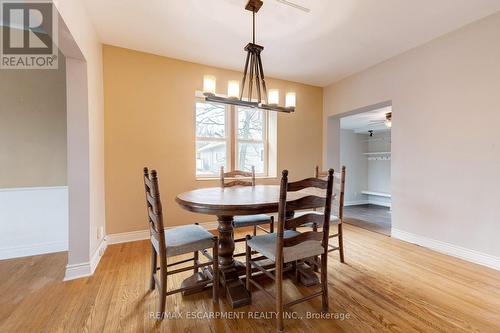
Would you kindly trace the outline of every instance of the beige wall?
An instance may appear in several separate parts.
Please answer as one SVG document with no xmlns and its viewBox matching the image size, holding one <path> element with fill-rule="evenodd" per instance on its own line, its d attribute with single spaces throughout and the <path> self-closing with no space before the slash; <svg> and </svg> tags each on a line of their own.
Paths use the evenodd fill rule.
<svg viewBox="0 0 500 333">
<path fill-rule="evenodd" d="M 471 249 L 494 256 L 500 256 L 500 243 L 497 238 L 500 233 L 500 146 L 499 141 L 500 117 L 500 45 L 499 41 L 500 13 L 470 25 L 330 86 L 325 89 L 324 102 L 325 125 L 327 116 L 342 113 L 361 107 L 389 100 L 393 101 L 392 166 L 393 223 L 394 228 L 417 235 Z"/>
<path fill-rule="evenodd" d="M 59 70 L 0 70 L 0 188 L 35 187 L 59 186 L 66 185 L 66 102 L 65 69 L 64 57 L 59 54 Z"/>
<path fill-rule="evenodd" d="M 201 187 L 217 186 L 217 181 L 195 181 L 194 107 L 196 90 L 202 90 L 202 79 L 204 74 L 216 74 L 219 93 L 224 94 L 228 79 L 241 79 L 241 73 L 167 58 L 105 45 L 103 51 L 105 104 L 106 208 L 107 234 L 147 229 L 141 168 L 147 166 L 158 169 L 166 222 L 166 227 L 197 222 L 215 221 L 216 217 L 199 215 L 182 210 L 174 201 L 176 195 L 182 192 Z M 297 92 L 297 110 L 295 114 L 278 114 L 278 170 L 288 168 L 293 179 L 312 175 L 315 164 L 321 163 L 322 88 L 283 81 L 267 79 L 268 87 L 281 89 L 282 93 L 290 88 Z M 276 178 L 260 182 L 267 183 L 277 183 Z"/>
</svg>

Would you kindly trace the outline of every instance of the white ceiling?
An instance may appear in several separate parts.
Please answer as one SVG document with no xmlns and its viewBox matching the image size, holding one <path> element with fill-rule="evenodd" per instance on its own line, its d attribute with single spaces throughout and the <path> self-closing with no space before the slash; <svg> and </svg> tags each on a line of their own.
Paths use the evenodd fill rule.
<svg viewBox="0 0 500 333">
<path fill-rule="evenodd" d="M 257 43 L 266 47 L 262 55 L 265 72 L 269 76 L 323 86 L 360 71 L 446 33 L 500 10 L 500 0 L 291 0 L 312 10 L 309 14 L 273 0 L 264 0 L 264 4 L 257 16 Z M 96 30 L 103 43 L 229 69 L 242 70 L 245 55 L 243 48 L 251 39 L 251 13 L 243 9 L 248 0 L 85 0 Z"/>
<path fill-rule="evenodd" d="M 341 129 L 346 129 L 355 131 L 357 133 L 368 133 L 369 130 L 378 131 L 384 130 L 382 131 L 388 130 L 384 122 L 386 118 L 386 114 L 392 111 L 392 106 L 381 108 L 376 110 L 360 113 L 349 116 L 344 117 L 340 119 L 340 125 Z"/>
</svg>

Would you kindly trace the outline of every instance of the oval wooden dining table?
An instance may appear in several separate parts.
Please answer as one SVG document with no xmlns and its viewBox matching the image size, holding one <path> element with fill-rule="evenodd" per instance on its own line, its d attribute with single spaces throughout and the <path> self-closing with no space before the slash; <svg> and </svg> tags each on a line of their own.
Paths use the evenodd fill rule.
<svg viewBox="0 0 500 333">
<path fill-rule="evenodd" d="M 233 258 L 235 248 L 233 224 L 233 217 L 239 215 L 248 215 L 266 213 L 273 213 L 278 211 L 279 193 L 280 189 L 279 185 L 255 185 L 257 186 L 215 187 L 198 189 L 179 194 L 176 198 L 176 202 L 183 208 L 192 212 L 217 216 L 219 237 L 219 259 L 221 275 L 221 281 L 226 291 L 226 298 L 233 308 L 249 304 L 250 296 L 239 277 L 244 271 L 244 265 Z M 290 192 L 286 200 L 294 200 L 314 193 L 305 190 L 296 192 Z"/>
</svg>

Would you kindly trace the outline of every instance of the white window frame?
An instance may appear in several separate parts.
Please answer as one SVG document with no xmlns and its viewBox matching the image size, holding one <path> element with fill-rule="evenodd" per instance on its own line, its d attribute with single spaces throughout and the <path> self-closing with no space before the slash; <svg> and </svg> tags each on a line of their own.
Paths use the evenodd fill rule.
<svg viewBox="0 0 500 333">
<path fill-rule="evenodd" d="M 271 177 L 269 167 L 269 118 L 270 116 L 269 111 L 263 110 L 261 111 L 265 113 L 264 117 L 263 132 L 263 140 L 251 140 L 239 139 L 237 134 L 238 124 L 238 106 L 221 104 L 225 109 L 225 138 L 201 137 L 196 136 L 196 103 L 207 103 L 203 98 L 196 98 L 194 110 L 195 136 L 195 161 L 196 159 L 196 143 L 199 141 L 224 141 L 226 144 L 226 161 L 225 170 L 230 171 L 236 170 L 237 168 L 238 142 L 251 143 L 264 143 L 264 154 L 263 158 L 264 166 L 262 173 L 256 173 L 256 176 L 263 178 Z M 195 171 L 196 179 L 212 179 L 220 177 L 218 173 L 208 174 L 197 174 L 195 162 Z"/>
<path fill-rule="evenodd" d="M 206 101 L 201 99 L 197 99 L 195 103 L 195 114 L 194 118 L 195 122 L 195 173 L 197 178 L 213 178 L 216 174 L 198 175 L 196 169 L 196 153 L 197 155 L 196 149 L 196 145 L 198 141 L 218 142 L 226 142 L 226 154 L 225 169 L 230 166 L 230 156 L 232 148 L 231 147 L 231 130 L 229 124 L 230 120 L 229 115 L 229 106 L 220 103 L 210 102 L 208 103 L 215 104 L 219 105 L 225 108 L 225 120 L 224 129 L 225 137 L 221 138 L 215 137 L 201 137 L 197 136 L 196 129 L 196 103 L 207 103 Z"/>
<path fill-rule="evenodd" d="M 262 140 L 243 139 L 239 139 L 237 131 L 239 123 L 238 112 L 238 106 L 232 106 L 231 111 L 229 111 L 233 113 L 234 120 L 234 149 L 231 150 L 234 155 L 231 162 L 235 165 L 232 165 L 233 170 L 238 168 L 237 164 L 239 164 L 237 160 L 239 151 L 238 150 L 238 143 L 250 143 L 263 144 L 264 147 L 263 158 L 264 165 L 262 173 L 256 173 L 256 176 L 264 177 L 268 176 L 269 172 L 268 173 L 269 168 L 268 157 L 269 146 L 268 133 L 269 129 L 268 126 L 269 122 L 268 119 L 269 115 L 269 111 L 264 110 L 260 111 L 264 113 L 263 122 L 263 136 Z"/>
</svg>

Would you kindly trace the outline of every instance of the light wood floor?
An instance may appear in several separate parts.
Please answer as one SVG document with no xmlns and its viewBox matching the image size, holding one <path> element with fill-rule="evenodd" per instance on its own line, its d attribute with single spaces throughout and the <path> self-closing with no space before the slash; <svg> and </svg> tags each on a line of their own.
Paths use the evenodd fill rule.
<svg viewBox="0 0 500 333">
<path fill-rule="evenodd" d="M 500 272 L 469 263 L 353 226 L 345 225 L 346 264 L 340 264 L 336 253 L 330 255 L 329 270 L 330 312 L 348 314 L 350 319 L 340 320 L 287 319 L 285 323 L 286 332 L 500 332 Z M 164 320 L 161 324 L 148 316 L 156 309 L 156 292 L 148 293 L 149 247 L 147 240 L 109 246 L 93 277 L 62 283 L 67 254 L 61 253 L 10 260 L 0 261 L 0 332 L 135 332 L 152 331 L 175 332 L 269 332 L 274 330 L 274 320 L 268 319 L 213 320 L 207 319 L 186 319 L 187 311 L 232 311 L 223 300 L 219 306 L 212 305 L 209 291 L 187 297 L 177 295 L 167 298 L 167 311 L 182 311 L 184 318 Z M 254 291 L 252 305 L 238 309 L 248 315 L 249 311 L 274 311 L 274 305 L 260 292 Z M 320 299 L 315 299 L 292 308 L 300 315 L 321 310 Z M 312 289 L 296 288 L 289 280 L 285 286 L 286 300 Z M 176 276 L 174 283 L 178 283 L 181 278 Z"/>
</svg>

